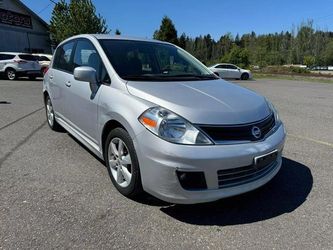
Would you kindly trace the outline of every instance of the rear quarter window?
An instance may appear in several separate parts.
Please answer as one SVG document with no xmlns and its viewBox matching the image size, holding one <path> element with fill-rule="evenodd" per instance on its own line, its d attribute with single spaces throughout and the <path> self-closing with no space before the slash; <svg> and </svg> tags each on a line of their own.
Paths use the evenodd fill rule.
<svg viewBox="0 0 333 250">
<path fill-rule="evenodd" d="M 39 61 L 50 61 L 50 59 L 45 56 L 40 56 L 39 59 Z"/>
<path fill-rule="evenodd" d="M 35 56 L 26 54 L 20 54 L 19 57 L 21 59 L 29 61 L 36 61 L 36 60 Z"/>
<path fill-rule="evenodd" d="M 0 54 L 0 60 L 9 60 L 14 59 L 15 55 L 5 54 Z"/>
</svg>

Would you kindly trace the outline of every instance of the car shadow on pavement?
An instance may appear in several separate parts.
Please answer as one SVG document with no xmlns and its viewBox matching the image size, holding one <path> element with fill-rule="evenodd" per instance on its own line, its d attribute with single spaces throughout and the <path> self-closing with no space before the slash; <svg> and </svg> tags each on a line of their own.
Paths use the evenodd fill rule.
<svg viewBox="0 0 333 250">
<path fill-rule="evenodd" d="M 230 198 L 223 199 L 215 202 L 203 204 L 189 205 L 173 205 L 159 208 L 162 212 L 180 221 L 191 224 L 202 225 L 219 225 L 221 226 L 243 224 L 266 220 L 283 214 L 292 212 L 305 202 L 313 186 L 313 178 L 310 169 L 306 166 L 300 163 L 287 158 L 283 158 L 283 164 L 281 169 L 277 175 L 268 183 L 262 187 L 254 191 L 245 194 Z"/>
<path fill-rule="evenodd" d="M 15 78 L 17 79 L 13 80 L 13 82 L 17 81 L 15 82 L 20 81 L 18 82 L 25 81 L 31 81 L 29 82 L 34 81 L 39 82 L 43 81 L 43 77 L 38 77 L 35 79 L 30 79 L 27 77 L 18 77 L 20 78 Z M 0 80 L 2 80 L 11 81 L 6 78 L 2 76 L 0 76 Z"/>
</svg>

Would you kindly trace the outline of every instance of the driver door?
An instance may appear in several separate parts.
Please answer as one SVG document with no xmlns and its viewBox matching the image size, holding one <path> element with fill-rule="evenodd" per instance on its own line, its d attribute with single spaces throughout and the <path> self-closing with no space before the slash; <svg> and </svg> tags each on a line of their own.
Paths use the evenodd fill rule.
<svg viewBox="0 0 333 250">
<path fill-rule="evenodd" d="M 78 39 L 75 49 L 73 60 L 74 68 L 82 66 L 88 66 L 93 68 L 96 70 L 99 81 L 98 86 L 91 86 L 89 82 L 85 82 L 77 80 L 72 77 L 71 82 L 69 99 L 66 105 L 69 105 L 71 124 L 77 130 L 93 142 L 97 144 L 98 139 L 97 137 L 98 115 L 98 101 L 100 93 L 101 75 L 104 74 L 103 79 L 107 79 L 108 77 L 101 59 L 94 45 L 87 39 Z"/>
</svg>

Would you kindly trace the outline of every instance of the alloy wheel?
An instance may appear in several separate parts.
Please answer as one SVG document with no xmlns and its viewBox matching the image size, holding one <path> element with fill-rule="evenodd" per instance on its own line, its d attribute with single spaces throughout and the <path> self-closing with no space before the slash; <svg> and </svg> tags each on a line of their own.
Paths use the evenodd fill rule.
<svg viewBox="0 0 333 250">
<path fill-rule="evenodd" d="M 132 163 L 129 151 L 124 141 L 119 138 L 115 137 L 111 141 L 109 145 L 108 152 L 108 156 L 109 164 L 112 175 L 114 179 L 117 183 L 120 186 L 124 188 L 129 186 L 131 182 L 132 176 Z"/>
<path fill-rule="evenodd" d="M 47 119 L 50 126 L 52 127 L 54 123 L 54 112 L 52 104 L 50 98 L 48 98 L 47 101 L 46 105 Z"/>
<path fill-rule="evenodd" d="M 14 70 L 8 70 L 7 72 L 7 76 L 9 80 L 14 80 L 16 78 L 16 74 Z"/>
</svg>

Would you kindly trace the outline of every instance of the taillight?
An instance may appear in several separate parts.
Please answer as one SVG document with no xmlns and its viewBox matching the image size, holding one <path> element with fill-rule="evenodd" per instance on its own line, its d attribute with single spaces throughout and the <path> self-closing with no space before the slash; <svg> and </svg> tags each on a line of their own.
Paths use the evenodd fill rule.
<svg viewBox="0 0 333 250">
<path fill-rule="evenodd" d="M 22 64 L 27 63 L 27 61 L 23 60 L 14 60 L 15 63 Z"/>
<path fill-rule="evenodd" d="M 45 75 L 49 69 L 49 67 L 45 67 L 43 70 L 43 75 Z"/>
</svg>

